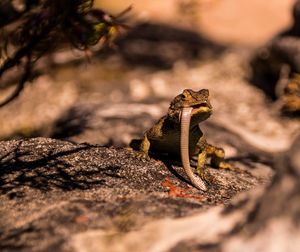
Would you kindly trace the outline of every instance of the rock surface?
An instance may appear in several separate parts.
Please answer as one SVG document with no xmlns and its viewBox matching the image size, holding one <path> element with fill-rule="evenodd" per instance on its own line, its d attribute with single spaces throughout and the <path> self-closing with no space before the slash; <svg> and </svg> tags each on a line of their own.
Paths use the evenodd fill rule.
<svg viewBox="0 0 300 252">
<path fill-rule="evenodd" d="M 1 141 L 0 146 L 1 167 L 0 172 L 0 210 L 0 251 L 93 251 L 98 248 L 102 251 L 130 251 L 130 245 L 141 239 L 147 239 L 147 243 L 139 245 L 134 251 L 145 251 L 143 245 L 150 244 L 159 251 L 163 251 L 185 241 L 184 236 L 188 239 L 208 224 L 199 225 L 209 217 L 209 226 L 220 217 L 214 206 L 228 204 L 231 198 L 239 192 L 267 184 L 273 174 L 268 166 L 257 161 L 251 161 L 252 168 L 244 172 L 235 172 L 208 168 L 208 172 L 216 178 L 217 183 L 212 185 L 207 192 L 202 192 L 188 185 L 181 168 L 153 159 L 148 162 L 137 161 L 132 155 L 130 150 L 121 148 L 109 148 L 88 144 L 78 144 L 46 138 L 35 138 L 26 140 Z M 228 230 L 232 225 L 226 220 L 220 222 L 223 231 Z M 177 238 L 168 240 L 167 237 L 173 237 L 173 221 L 175 225 L 174 232 L 185 232 Z M 165 229 L 165 236 L 157 236 L 156 229 L 161 231 Z M 245 167 L 241 162 L 235 161 L 241 168 Z M 198 215 L 204 211 L 204 215 Z"/>
</svg>

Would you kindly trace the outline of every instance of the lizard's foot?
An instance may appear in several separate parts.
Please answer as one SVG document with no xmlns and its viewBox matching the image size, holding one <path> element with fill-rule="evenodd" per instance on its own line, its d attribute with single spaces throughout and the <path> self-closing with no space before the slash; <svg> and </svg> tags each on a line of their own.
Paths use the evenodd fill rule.
<svg viewBox="0 0 300 252">
<path fill-rule="evenodd" d="M 242 171 L 242 170 L 235 166 L 224 161 L 225 157 L 225 152 L 223 148 L 216 147 L 208 144 L 206 148 L 208 156 L 212 157 L 211 158 L 211 165 L 216 168 L 222 169 L 226 169 L 232 171 L 241 173 Z"/>
<path fill-rule="evenodd" d="M 145 161 L 149 161 L 150 159 L 149 155 L 146 153 L 142 151 L 132 151 L 131 153 L 133 157 L 137 158 L 138 160 Z"/>
<path fill-rule="evenodd" d="M 206 151 L 203 151 L 198 154 L 197 171 L 198 174 L 202 180 L 203 180 L 209 184 L 213 184 L 215 181 L 214 177 L 212 176 L 208 173 L 204 171 L 205 169 L 204 170 L 206 159 Z"/>
<path fill-rule="evenodd" d="M 241 169 L 235 166 L 224 161 L 223 161 L 219 163 L 218 168 L 221 169 L 225 169 L 236 172 L 240 173 L 244 172 Z"/>
<path fill-rule="evenodd" d="M 142 140 L 135 140 L 135 139 L 131 141 L 130 146 L 132 148 L 138 150 L 136 151 L 132 151 L 132 155 L 136 158 L 142 161 L 149 161 L 150 159 L 148 152 L 150 147 L 150 143 L 147 137 L 147 135 L 145 132 L 144 137 Z"/>
</svg>

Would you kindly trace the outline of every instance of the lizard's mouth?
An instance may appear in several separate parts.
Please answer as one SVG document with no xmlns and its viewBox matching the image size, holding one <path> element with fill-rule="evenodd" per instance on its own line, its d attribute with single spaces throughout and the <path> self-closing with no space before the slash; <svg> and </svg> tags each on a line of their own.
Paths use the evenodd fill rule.
<svg viewBox="0 0 300 252">
<path fill-rule="evenodd" d="M 206 103 L 202 103 L 196 104 L 191 106 L 193 110 L 192 109 L 192 114 L 211 112 L 212 108 L 211 104 L 208 102 L 204 102 Z"/>
<path fill-rule="evenodd" d="M 188 107 L 183 107 L 179 112 L 179 121 L 181 121 L 181 118 L 183 109 L 188 108 L 190 108 L 190 114 L 191 117 L 198 116 L 200 117 L 200 121 L 202 121 L 206 119 L 211 115 L 212 111 L 212 107 L 210 103 L 208 102 L 204 102 L 200 103 L 191 105 Z"/>
</svg>

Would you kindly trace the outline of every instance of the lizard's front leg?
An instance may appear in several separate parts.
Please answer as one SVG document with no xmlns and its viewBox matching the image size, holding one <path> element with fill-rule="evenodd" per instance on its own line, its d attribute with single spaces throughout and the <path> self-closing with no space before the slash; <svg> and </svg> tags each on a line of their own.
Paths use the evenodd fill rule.
<svg viewBox="0 0 300 252">
<path fill-rule="evenodd" d="M 147 136 L 147 133 L 144 133 L 144 135 L 143 139 L 134 139 L 130 142 L 130 146 L 129 150 L 130 150 L 132 155 L 140 160 L 150 160 L 149 153 L 150 146 L 150 142 Z"/>
<path fill-rule="evenodd" d="M 234 171 L 239 171 L 239 169 L 233 165 L 229 164 L 230 163 L 225 162 L 225 152 L 223 148 L 216 147 L 212 145 L 208 144 L 206 144 L 206 150 L 207 156 L 211 157 L 211 161 L 210 161 L 212 166 L 221 169 L 228 169 Z"/>
<path fill-rule="evenodd" d="M 195 153 L 197 156 L 197 171 L 199 176 L 209 184 L 214 182 L 214 181 L 213 177 L 205 173 L 204 169 L 207 158 L 207 154 L 206 147 L 207 144 L 205 138 L 202 136 L 197 143 Z"/>
<path fill-rule="evenodd" d="M 142 160 L 150 160 L 149 153 L 150 146 L 150 142 L 148 138 L 146 133 L 145 132 L 143 140 L 141 142 L 139 147 L 139 151 L 137 152 L 136 157 Z"/>
</svg>

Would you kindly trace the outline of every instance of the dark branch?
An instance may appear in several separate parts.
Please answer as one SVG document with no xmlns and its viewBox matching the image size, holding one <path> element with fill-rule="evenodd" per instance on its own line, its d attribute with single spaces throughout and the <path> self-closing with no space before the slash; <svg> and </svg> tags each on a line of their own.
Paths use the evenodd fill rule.
<svg viewBox="0 0 300 252">
<path fill-rule="evenodd" d="M 26 81 L 30 78 L 31 71 L 32 67 L 32 63 L 30 55 L 29 57 L 28 55 L 26 64 L 24 67 L 24 72 L 22 76 L 22 77 L 18 83 L 16 88 L 9 96 L 4 99 L 6 100 L 1 101 L 0 104 L 0 108 L 4 106 L 9 103 L 17 97 L 18 97 L 22 90 L 24 89 Z"/>
<path fill-rule="evenodd" d="M 5 53 L 7 55 L 7 50 L 8 46 L 15 48 L 15 52 L 13 56 L 7 56 L 0 68 L 0 80 L 5 72 L 10 69 L 15 67 L 25 59 L 27 63 L 24 67 L 25 71 L 16 87 L 15 91 L 8 97 L 4 101 L 0 102 L 0 107 L 2 107 L 16 98 L 24 88 L 26 82 L 30 77 L 31 69 L 39 58 L 51 50 L 60 43 L 67 42 L 77 49 L 81 50 L 85 50 L 99 42 L 103 38 L 107 45 L 110 45 L 112 40 L 117 32 L 119 27 L 125 27 L 119 18 L 130 10 L 130 7 L 116 17 L 114 17 L 99 9 L 93 9 L 93 0 L 80 0 L 72 1 L 50 0 L 27 0 L 24 13 L 13 11 L 13 7 L 10 1 L 6 1 L 0 4 L 0 30 L 5 34 L 5 38 L 0 43 L 0 56 Z M 1 17 L 1 13 L 8 8 L 11 9 L 10 18 L 5 20 Z M 15 29 L 6 30 L 6 26 L 16 22 L 19 26 Z"/>
</svg>

